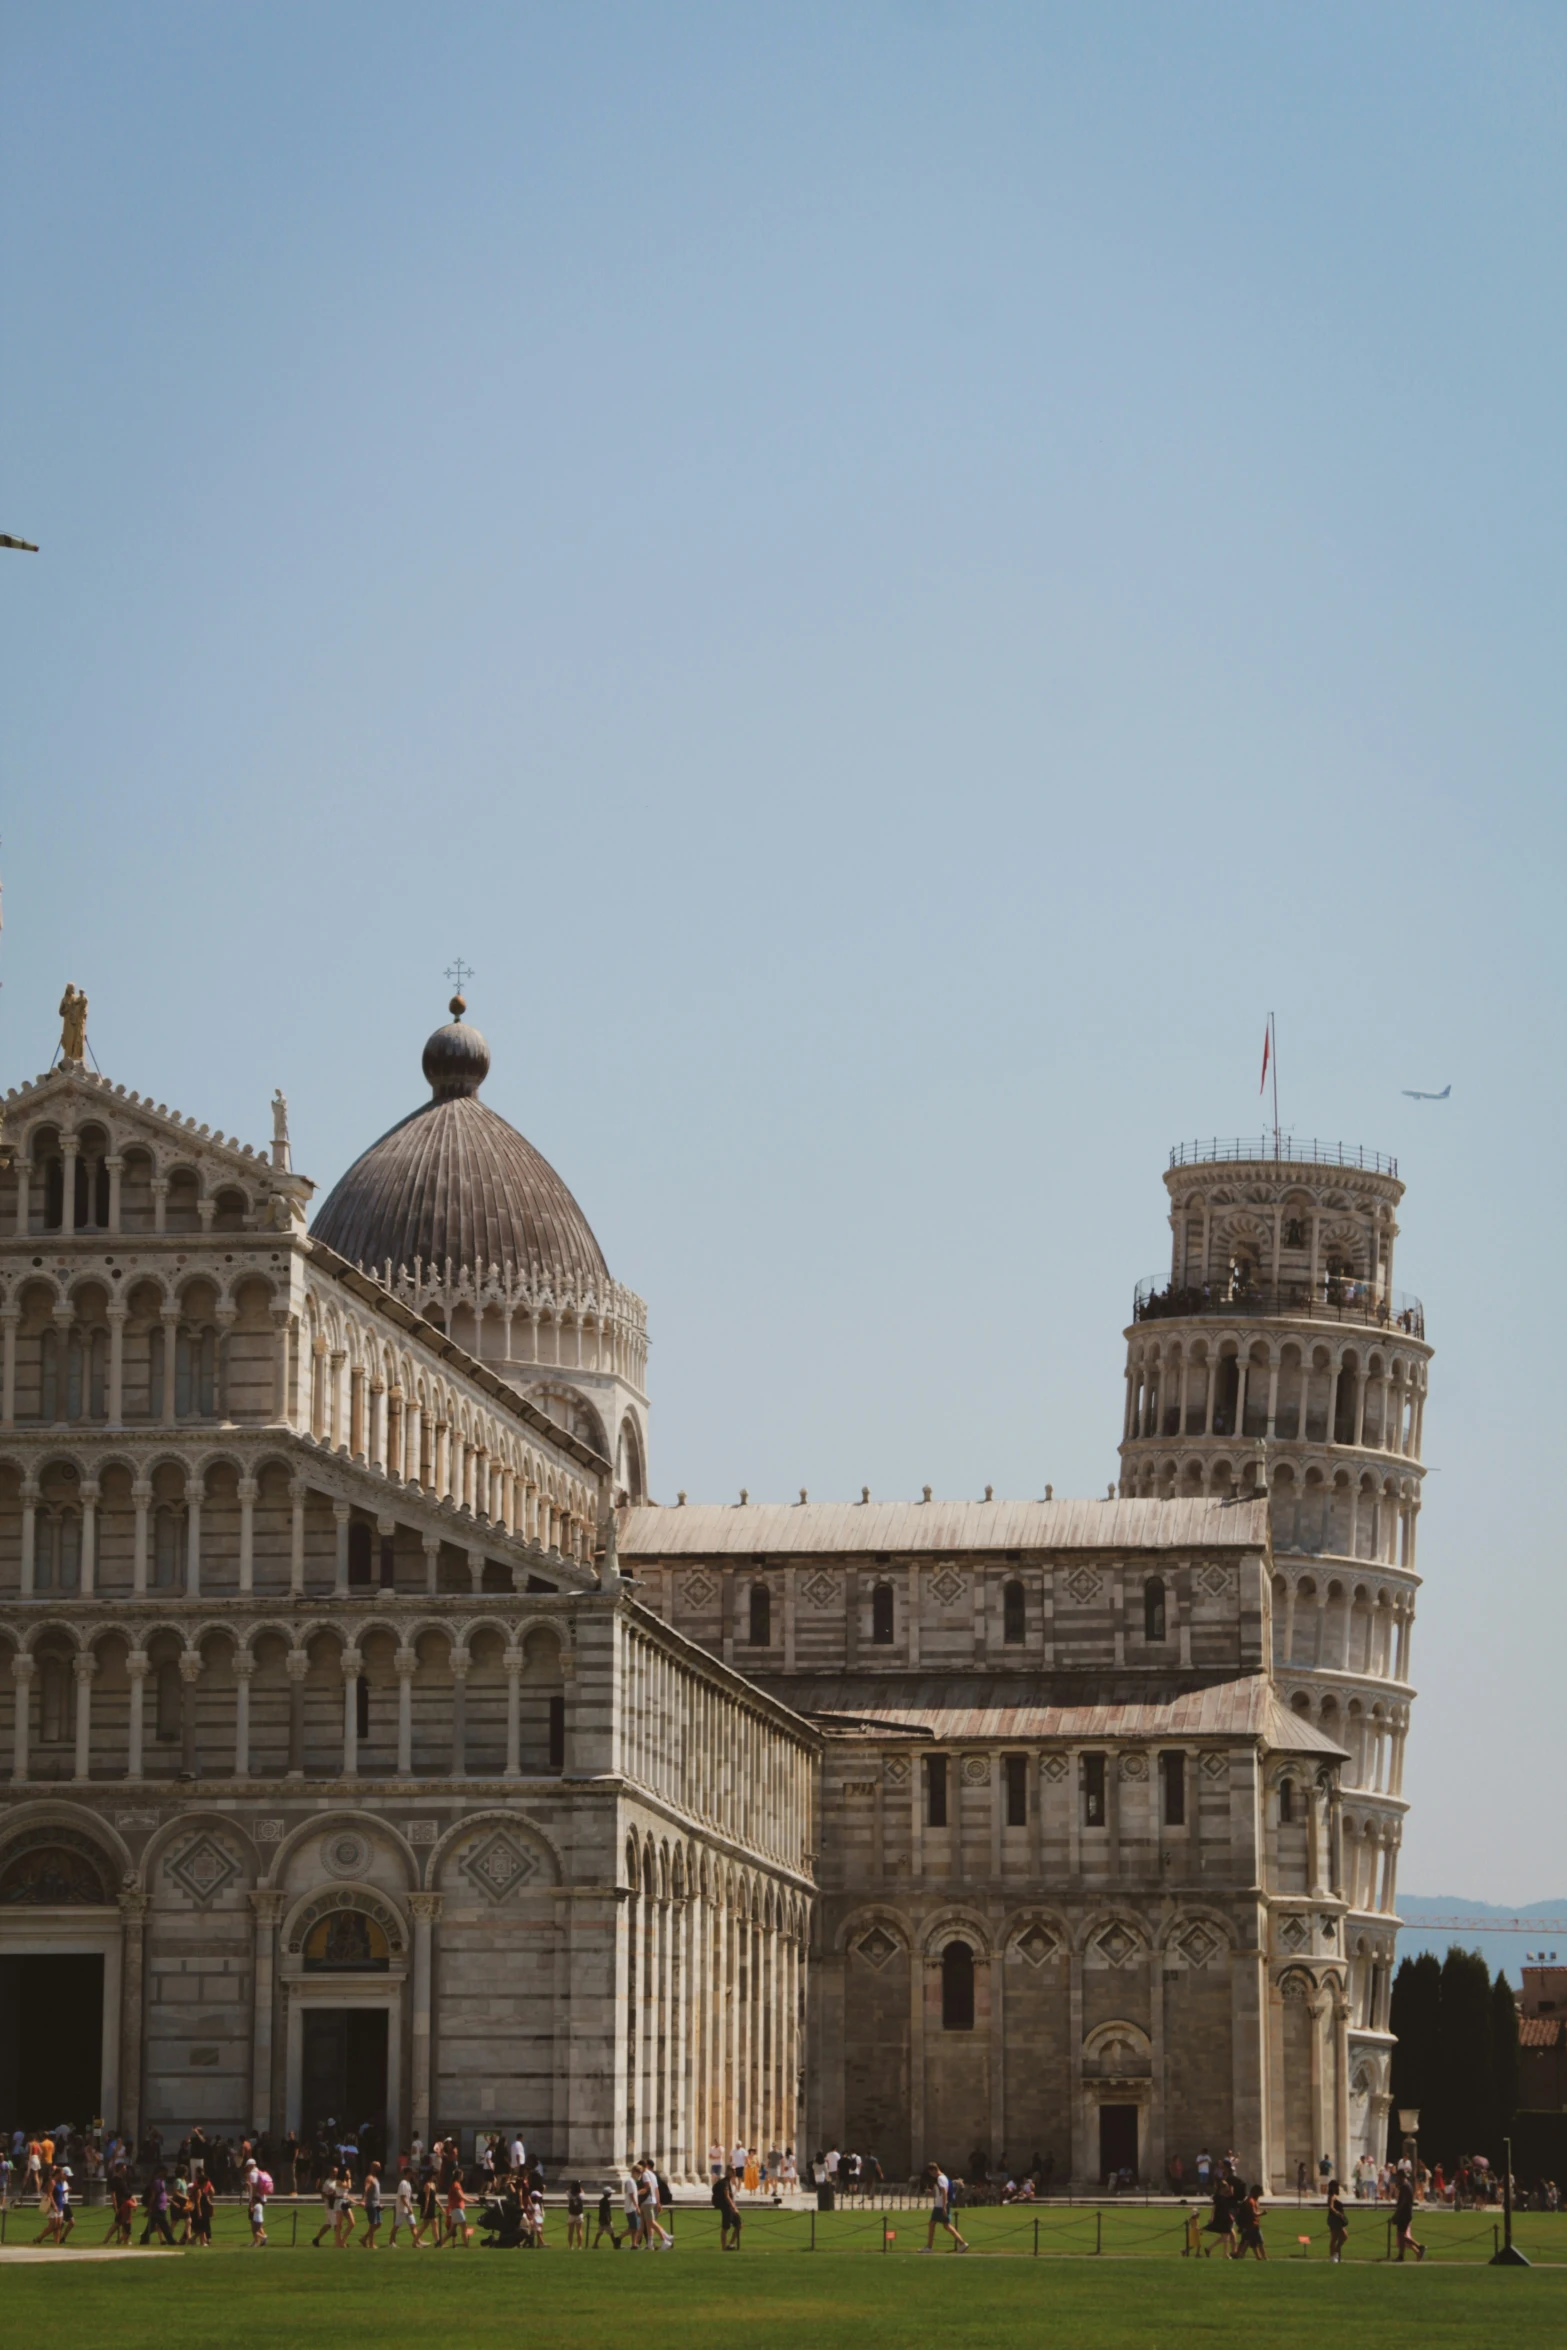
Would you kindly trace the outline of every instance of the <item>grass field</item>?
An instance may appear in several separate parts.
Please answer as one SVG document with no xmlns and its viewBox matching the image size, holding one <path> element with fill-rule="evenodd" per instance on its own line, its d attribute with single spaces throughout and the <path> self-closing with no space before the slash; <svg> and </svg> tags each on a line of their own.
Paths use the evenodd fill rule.
<svg viewBox="0 0 1567 2350">
<path fill-rule="evenodd" d="M 430 2345 L 514 2343 L 520 2331 L 556 2350 L 691 2350 L 694 2338 L 735 2336 L 810 2350 L 1001 2350 L 1047 2337 L 1074 2350 L 1244 2343 L 1251 2350 L 1323 2350 L 1325 2326 L 1359 2329 L 1382 2349 L 1464 2347 L 1503 2328 L 1510 2350 L 1567 2339 L 1567 2217 L 1523 2216 L 1515 2231 L 1522 2250 L 1546 2265 L 1527 2273 L 1489 2268 L 1490 2222 L 1475 2215 L 1433 2216 L 1422 2226 L 1432 2254 L 1420 2269 L 1382 2263 L 1383 2216 L 1357 2212 L 1348 2264 L 1328 2267 L 1320 2212 L 1275 2211 L 1268 2223 L 1269 2264 L 1183 2260 L 1169 2210 L 1117 2207 L 1104 2212 L 1098 2258 L 1093 2211 L 1042 2211 L 1039 2258 L 1033 2258 L 1032 2215 L 987 2210 L 964 2215 L 976 2256 L 910 2257 L 925 2236 L 916 2214 L 890 2215 L 896 2236 L 883 2256 L 880 2216 L 844 2213 L 818 2219 L 813 2255 L 808 2215 L 748 2212 L 741 2256 L 718 2255 L 714 2214 L 697 2208 L 679 2214 L 675 2255 L 499 2255 L 486 2251 L 309 2251 L 319 2207 L 301 2206 L 299 2249 L 293 2249 L 290 2207 L 273 2204 L 267 2252 L 249 2252 L 239 2211 L 223 2210 L 213 2253 L 161 2252 L 113 2261 L 46 2260 L 0 2264 L 10 2331 L 130 2350 L 277 2350 L 319 2344 L 338 2350 L 430 2350 Z M 97 2243 L 107 2223 L 98 2211 L 81 2217 L 75 2242 Z M 30 2241 L 37 2220 L 11 2212 L 9 2244 Z"/>
</svg>

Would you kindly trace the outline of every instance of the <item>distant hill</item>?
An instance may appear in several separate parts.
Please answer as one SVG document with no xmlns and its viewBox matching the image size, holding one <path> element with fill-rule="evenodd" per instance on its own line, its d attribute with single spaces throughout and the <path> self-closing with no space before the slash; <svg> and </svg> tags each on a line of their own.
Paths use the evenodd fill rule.
<svg viewBox="0 0 1567 2350">
<path fill-rule="evenodd" d="M 1423 1896 L 1399 1892 L 1398 1909 L 1405 1922 L 1397 1938 L 1398 1959 L 1430 1951 L 1441 1959 L 1451 1945 L 1480 1950 L 1493 1973 L 1502 1969 L 1517 1988 L 1527 1953 L 1556 1949 L 1567 1963 L 1567 1896 L 1511 1907 L 1457 1895 Z M 1525 1933 L 1488 1934 L 1483 1931 L 1422 1928 L 1421 1919 L 1453 1916 L 1540 1919 L 1543 1925 L 1538 1942 Z M 1544 1929 L 1544 1921 L 1555 1921 L 1559 1930 L 1553 1933 Z"/>
</svg>

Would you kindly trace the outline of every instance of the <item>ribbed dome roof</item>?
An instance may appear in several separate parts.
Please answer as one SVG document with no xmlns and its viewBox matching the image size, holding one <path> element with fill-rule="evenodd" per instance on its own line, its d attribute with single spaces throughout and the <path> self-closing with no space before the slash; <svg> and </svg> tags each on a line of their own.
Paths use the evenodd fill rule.
<svg viewBox="0 0 1567 2350">
<path fill-rule="evenodd" d="M 373 1273 L 421 1262 L 428 1267 L 509 1264 L 524 1273 L 537 1266 L 578 1286 L 600 1287 L 609 1278 L 605 1261 L 583 1213 L 560 1177 L 524 1137 L 476 1097 L 491 1062 L 484 1036 L 457 1018 L 466 1007 L 454 997 L 452 1023 L 435 1031 L 424 1048 L 423 1067 L 434 1097 L 373 1144 L 342 1177 L 313 1220 L 312 1233 L 343 1257 Z"/>
</svg>

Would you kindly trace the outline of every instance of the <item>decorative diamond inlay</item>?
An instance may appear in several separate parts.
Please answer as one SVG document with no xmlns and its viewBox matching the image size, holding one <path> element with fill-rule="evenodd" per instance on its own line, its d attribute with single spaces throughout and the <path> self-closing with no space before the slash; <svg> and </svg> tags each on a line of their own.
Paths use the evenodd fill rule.
<svg viewBox="0 0 1567 2350">
<path fill-rule="evenodd" d="M 1101 1578 L 1097 1571 L 1081 1565 L 1072 1570 L 1066 1577 L 1066 1591 L 1077 1605 L 1088 1605 L 1098 1600 L 1101 1594 Z"/>
<path fill-rule="evenodd" d="M 1178 1947 L 1191 1967 L 1202 1968 L 1221 1948 L 1220 1938 L 1208 1927 L 1199 1922 L 1191 1926 L 1179 1939 Z"/>
<path fill-rule="evenodd" d="M 1203 1570 L 1199 1579 L 1203 1590 L 1211 1596 L 1217 1598 L 1228 1594 L 1231 1589 L 1231 1576 L 1228 1568 L 1213 1562 Z"/>
<path fill-rule="evenodd" d="M 1204 1775 L 1211 1780 L 1217 1780 L 1226 1776 L 1228 1768 L 1227 1758 L 1223 1753 L 1211 1752 L 1204 1755 L 1202 1765 Z"/>
<path fill-rule="evenodd" d="M 1056 1938 L 1040 1924 L 1034 1923 L 1016 1939 L 1015 1948 L 1031 1966 L 1040 1967 L 1056 1954 L 1058 1946 Z"/>
<path fill-rule="evenodd" d="M 876 1924 L 856 1945 L 858 1954 L 874 1969 L 881 1970 L 898 1952 L 901 1945 L 882 1927 Z"/>
<path fill-rule="evenodd" d="M 885 1783 L 890 1786 L 904 1786 L 910 1777 L 910 1762 L 906 1756 L 895 1755 L 888 1758 L 884 1764 L 883 1774 Z"/>
<path fill-rule="evenodd" d="M 1305 1948 L 1310 1939 L 1310 1927 L 1300 1915 L 1291 1915 L 1283 1926 L 1280 1938 L 1289 1949 L 1297 1952 Z"/>
<path fill-rule="evenodd" d="M 228 1887 L 241 1874 L 241 1864 L 234 1854 L 209 1832 L 203 1831 L 167 1863 L 167 1873 L 197 1904 L 206 1905 Z"/>
<path fill-rule="evenodd" d="M 684 1596 L 691 1605 L 697 1608 L 705 1608 L 712 1598 L 715 1588 L 714 1580 L 704 1569 L 698 1568 L 684 1578 Z"/>
<path fill-rule="evenodd" d="M 1068 1774 L 1069 1765 L 1066 1758 L 1057 1752 L 1046 1757 L 1042 1764 L 1042 1774 L 1048 1780 L 1054 1783 L 1058 1783 L 1065 1779 Z"/>
<path fill-rule="evenodd" d="M 463 1873 L 493 1901 L 499 1903 L 507 1899 L 521 1886 L 537 1874 L 540 1864 L 536 1854 L 518 1843 L 503 1830 L 498 1829 L 478 1844 L 460 1863 Z"/>
<path fill-rule="evenodd" d="M 803 1588 L 804 1596 L 812 1607 L 822 1610 L 831 1607 L 838 1595 L 838 1586 L 835 1580 L 824 1571 L 819 1571 L 806 1581 Z"/>
<path fill-rule="evenodd" d="M 1139 1955 L 1140 1945 L 1136 1937 L 1118 1921 L 1113 1923 L 1097 1937 L 1095 1947 L 1108 1964 L 1115 1967 L 1122 1967 Z"/>
<path fill-rule="evenodd" d="M 939 1603 L 944 1607 L 956 1605 L 963 1598 L 965 1587 L 964 1578 L 954 1567 L 944 1566 L 932 1577 L 931 1588 Z"/>
</svg>

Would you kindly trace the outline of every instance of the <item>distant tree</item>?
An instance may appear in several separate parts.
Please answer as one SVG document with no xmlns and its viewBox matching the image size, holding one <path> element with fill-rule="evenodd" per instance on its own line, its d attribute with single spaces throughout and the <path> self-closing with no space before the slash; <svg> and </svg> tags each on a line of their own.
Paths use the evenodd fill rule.
<svg viewBox="0 0 1567 2350">
<path fill-rule="evenodd" d="M 1514 1992 L 1504 1972 L 1498 1969 L 1491 1991 L 1491 2046 L 1493 2081 L 1493 2160 L 1502 2162 L 1501 2141 L 1510 2134 L 1517 2107 L 1519 2084 L 1519 2051 L 1518 2014 Z"/>
<path fill-rule="evenodd" d="M 1499 2161 L 1499 2152 L 1490 2144 L 1495 2124 L 1495 2076 L 1492 2051 L 1491 1978 L 1481 1953 L 1450 1947 L 1442 1968 L 1434 2088 L 1434 2136 L 1429 2136 L 1423 2122 L 1421 2134 L 1429 2160 L 1439 2158 L 1450 2166 L 1479 2152 Z"/>
<path fill-rule="evenodd" d="M 1391 2067 L 1392 2112 L 1389 2117 L 1389 2159 L 1396 2159 L 1403 2149 L 1397 2110 L 1412 2107 L 1422 2110 L 1421 2140 L 1437 2117 L 1432 2109 L 1437 2101 L 1436 2076 L 1442 1979 L 1441 1962 L 1430 1952 L 1400 1962 L 1391 1995 L 1390 2027 L 1396 2038 Z"/>
</svg>

